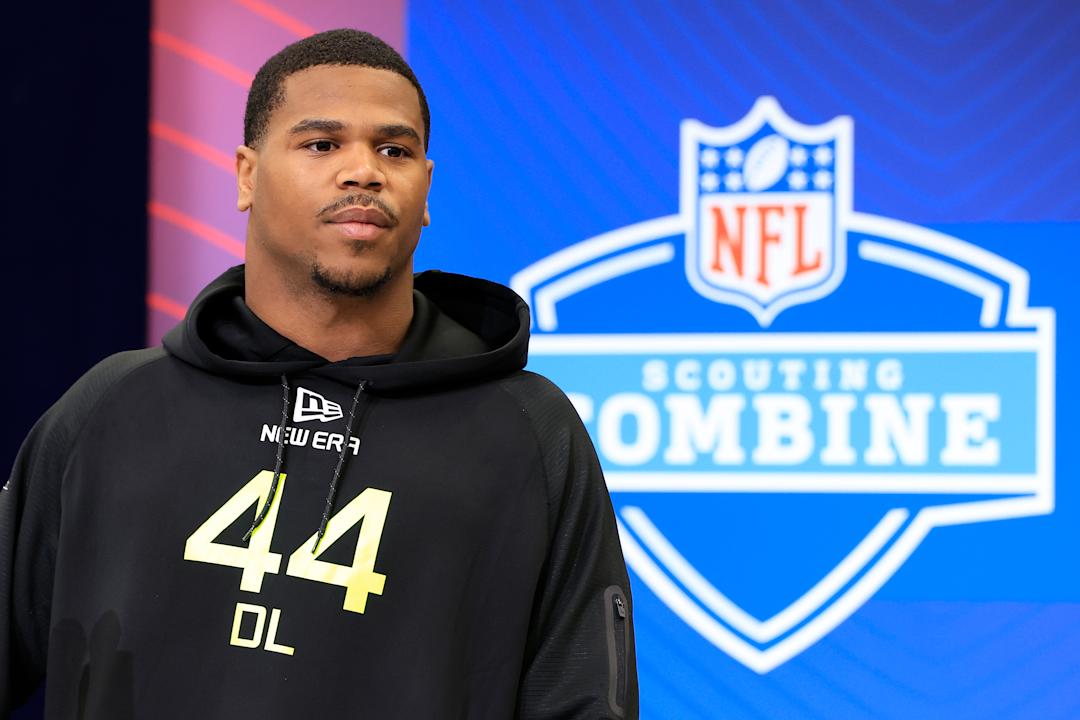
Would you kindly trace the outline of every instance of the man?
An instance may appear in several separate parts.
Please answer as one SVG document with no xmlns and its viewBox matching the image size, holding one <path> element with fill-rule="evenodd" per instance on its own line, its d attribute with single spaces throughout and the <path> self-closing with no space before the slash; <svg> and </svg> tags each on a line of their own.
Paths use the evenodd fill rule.
<svg viewBox="0 0 1080 720">
<path fill-rule="evenodd" d="M 48 718 L 582 718 L 637 717 L 629 589 L 610 503 L 589 439 L 565 397 L 547 381 L 524 371 L 529 325 L 527 307 L 506 287 L 441 272 L 412 275 L 412 258 L 427 212 L 429 114 L 420 84 L 397 52 L 367 33 L 337 29 L 286 47 L 257 73 L 249 95 L 243 145 L 237 151 L 239 209 L 249 213 L 246 265 L 229 270 L 203 291 L 161 348 L 119 354 L 93 368 L 34 426 L 0 500 L 0 709 L 17 704 L 45 676 Z"/>
</svg>

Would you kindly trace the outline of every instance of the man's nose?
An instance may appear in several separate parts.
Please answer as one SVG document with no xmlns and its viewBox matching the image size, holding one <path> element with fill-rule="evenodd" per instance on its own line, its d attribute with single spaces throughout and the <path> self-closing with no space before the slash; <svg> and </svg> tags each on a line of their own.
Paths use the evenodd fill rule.
<svg viewBox="0 0 1080 720">
<path fill-rule="evenodd" d="M 381 167 L 380 156 L 374 151 L 364 148 L 356 148 L 338 154 L 343 162 L 337 173 L 336 182 L 339 188 L 363 188 L 373 190 L 381 189 L 386 179 Z"/>
</svg>

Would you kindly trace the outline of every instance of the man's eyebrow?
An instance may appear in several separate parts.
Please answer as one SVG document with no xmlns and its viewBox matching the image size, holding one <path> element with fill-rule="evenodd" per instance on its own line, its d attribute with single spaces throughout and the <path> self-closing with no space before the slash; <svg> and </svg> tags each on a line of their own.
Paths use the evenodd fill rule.
<svg viewBox="0 0 1080 720">
<path fill-rule="evenodd" d="M 301 120 L 288 131 L 290 135 L 296 135 L 312 131 L 335 132 L 339 132 L 345 129 L 345 123 L 336 120 L 314 118 Z"/>
<path fill-rule="evenodd" d="M 419 144 L 423 142 L 417 131 L 408 125 L 400 124 L 390 124 L 388 125 L 382 125 L 375 128 L 376 135 L 382 138 L 386 139 L 406 137 L 410 138 Z"/>
</svg>

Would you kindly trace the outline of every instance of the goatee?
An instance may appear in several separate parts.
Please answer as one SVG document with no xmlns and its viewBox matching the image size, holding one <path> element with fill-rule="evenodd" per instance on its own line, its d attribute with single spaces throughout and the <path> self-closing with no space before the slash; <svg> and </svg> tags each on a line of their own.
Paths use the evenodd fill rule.
<svg viewBox="0 0 1080 720">
<path fill-rule="evenodd" d="M 380 275 L 374 276 L 369 274 L 351 273 L 335 274 L 317 263 L 313 263 L 311 270 L 311 278 L 316 285 L 329 294 L 334 295 L 361 298 L 369 298 L 375 296 L 388 284 L 392 277 L 392 271 L 388 266 Z"/>
</svg>

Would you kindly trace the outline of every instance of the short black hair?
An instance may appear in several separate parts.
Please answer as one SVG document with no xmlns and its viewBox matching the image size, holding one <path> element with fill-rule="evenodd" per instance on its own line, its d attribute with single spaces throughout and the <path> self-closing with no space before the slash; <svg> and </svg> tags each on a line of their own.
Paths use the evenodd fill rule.
<svg viewBox="0 0 1080 720">
<path fill-rule="evenodd" d="M 381 39 L 367 32 L 347 28 L 326 31 L 313 35 L 287 46 L 268 60 L 257 72 L 248 93 L 244 122 L 244 145 L 255 148 L 266 133 L 271 113 L 285 102 L 284 80 L 296 72 L 315 66 L 328 65 L 346 66 L 351 65 L 389 70 L 407 78 L 417 90 L 424 127 L 424 146 L 427 150 L 430 136 L 430 114 L 424 92 L 413 71 L 399 53 Z"/>
</svg>

